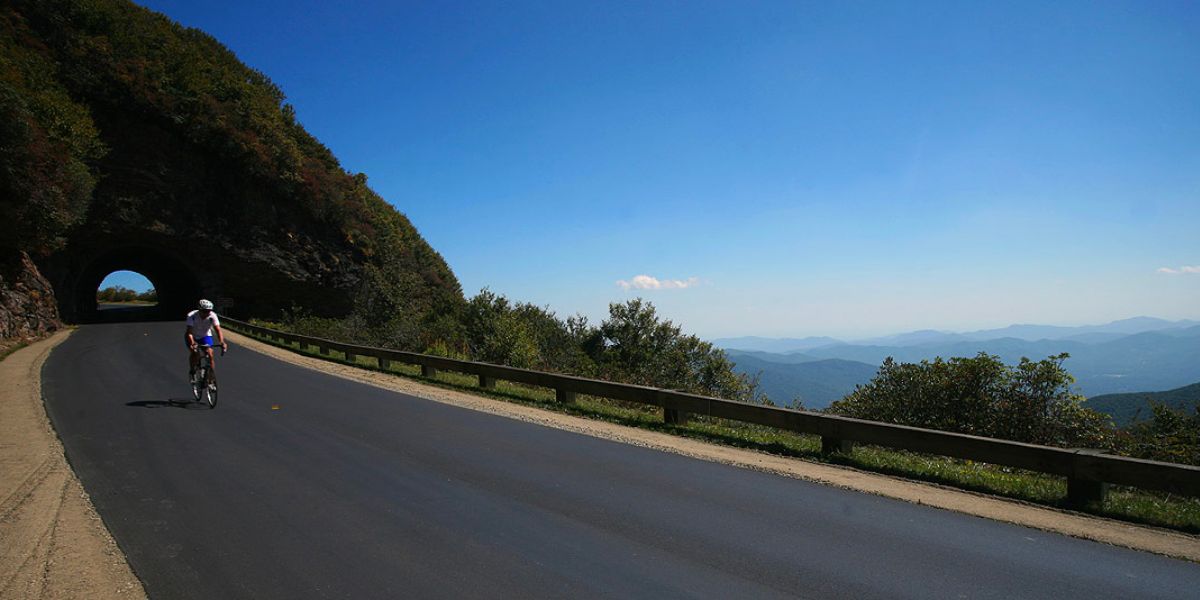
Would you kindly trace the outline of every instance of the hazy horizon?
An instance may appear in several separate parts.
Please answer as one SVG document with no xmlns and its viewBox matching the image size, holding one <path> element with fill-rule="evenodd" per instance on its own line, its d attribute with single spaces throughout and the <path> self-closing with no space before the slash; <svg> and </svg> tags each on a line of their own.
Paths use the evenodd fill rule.
<svg viewBox="0 0 1200 600">
<path fill-rule="evenodd" d="M 757 338 L 765 340 L 801 339 L 812 338 L 831 338 L 839 341 L 853 344 L 865 341 L 871 341 L 894 336 L 922 332 L 935 332 L 940 334 L 955 335 L 970 334 L 1023 326 L 1032 327 L 1062 327 L 1066 328 L 1097 327 L 1131 319 L 1144 318 L 1160 319 L 1170 323 L 1174 326 L 1192 327 L 1200 324 L 1200 319 L 1193 318 L 1167 319 L 1150 315 L 1136 315 L 1105 322 L 1072 324 L 1052 323 L 1011 323 L 997 327 L 986 327 L 958 330 L 931 328 L 891 331 L 864 336 L 852 337 L 842 337 L 834 335 L 758 335 L 752 334 L 742 335 L 720 336 L 704 339 L 717 340 L 724 340 L 744 338 Z"/>
</svg>

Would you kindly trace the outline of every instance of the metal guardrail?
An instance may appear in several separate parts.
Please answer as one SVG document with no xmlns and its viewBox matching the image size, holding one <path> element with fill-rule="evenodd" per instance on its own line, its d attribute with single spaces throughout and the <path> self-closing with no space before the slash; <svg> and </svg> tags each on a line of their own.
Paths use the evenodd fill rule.
<svg viewBox="0 0 1200 600">
<path fill-rule="evenodd" d="M 1109 455 L 1093 449 L 1065 449 L 864 420 L 819 413 L 744 403 L 674 391 L 380 348 L 361 346 L 274 330 L 223 317 L 233 330 L 286 343 L 298 343 L 302 351 L 312 347 L 327 356 L 333 350 L 344 354 L 350 363 L 362 356 L 375 358 L 379 367 L 386 370 L 394 362 L 421 366 L 423 376 L 434 377 L 439 369 L 477 375 L 480 387 L 493 388 L 497 379 L 554 389 L 559 402 L 573 402 L 578 393 L 662 407 L 667 423 L 685 423 L 689 414 L 704 415 L 821 436 L 823 453 L 849 452 L 855 442 L 989 463 L 1067 477 L 1068 505 L 1083 506 L 1103 502 L 1109 483 L 1200 497 L 1200 467 Z"/>
</svg>

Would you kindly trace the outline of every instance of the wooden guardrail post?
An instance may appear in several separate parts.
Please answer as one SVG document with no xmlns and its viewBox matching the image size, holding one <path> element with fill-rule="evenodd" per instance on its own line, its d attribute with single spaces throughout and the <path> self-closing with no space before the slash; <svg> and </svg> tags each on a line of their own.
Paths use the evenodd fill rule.
<svg viewBox="0 0 1200 600">
<path fill-rule="evenodd" d="M 330 351 L 329 347 L 323 344 L 318 345 L 320 355 L 328 356 L 330 352 Z"/>
<path fill-rule="evenodd" d="M 1093 481 L 1076 478 L 1068 477 L 1067 482 L 1067 504 L 1074 508 L 1097 508 L 1103 506 L 1109 486 L 1106 482 Z"/>
<path fill-rule="evenodd" d="M 563 404 L 574 404 L 577 398 L 577 394 L 576 392 L 563 389 L 556 389 L 556 401 Z"/>
<path fill-rule="evenodd" d="M 345 361 L 352 363 L 357 363 L 357 355 L 352 353 L 349 351 L 344 351 Z"/>
<path fill-rule="evenodd" d="M 1067 476 L 1067 505 L 1073 508 L 1097 508 L 1102 507 L 1106 498 L 1109 486 L 1106 482 L 1074 476 Z M 1093 456 L 1106 454 L 1107 451 L 1100 449 L 1077 449 L 1077 455 Z"/>
<path fill-rule="evenodd" d="M 379 369 L 384 370 L 390 370 L 391 361 L 386 358 L 382 356 L 377 356 L 378 365 Z"/>
<path fill-rule="evenodd" d="M 421 368 L 422 376 L 428 378 L 435 378 L 437 375 L 437 369 L 431 366 L 427 365 L 422 365 Z"/>
<path fill-rule="evenodd" d="M 674 425 L 686 425 L 689 419 L 687 412 L 678 409 L 668 408 L 663 408 L 663 417 L 664 423 Z"/>
<path fill-rule="evenodd" d="M 299 350 L 303 351 L 307 351 L 309 346 L 309 345 L 305 339 L 301 338 L 299 341 Z"/>
<path fill-rule="evenodd" d="M 658 390 L 653 393 L 653 404 L 663 407 L 663 420 L 665 424 L 674 425 L 686 425 L 689 419 L 688 411 L 678 408 L 677 400 L 672 391 L 666 390 Z"/>
<path fill-rule="evenodd" d="M 478 378 L 479 383 L 479 387 L 485 389 L 494 389 L 496 385 L 496 380 L 494 377 L 490 377 L 483 375 L 479 375 Z"/>
<path fill-rule="evenodd" d="M 843 454 L 847 455 L 851 454 L 854 446 L 854 441 L 826 436 L 821 436 L 822 448 L 821 453 L 826 456 L 836 454 Z"/>
</svg>

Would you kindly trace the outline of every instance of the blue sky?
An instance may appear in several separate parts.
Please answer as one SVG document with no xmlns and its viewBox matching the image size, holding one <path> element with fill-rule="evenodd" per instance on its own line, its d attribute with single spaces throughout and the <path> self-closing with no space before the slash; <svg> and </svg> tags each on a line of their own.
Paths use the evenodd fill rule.
<svg viewBox="0 0 1200 600">
<path fill-rule="evenodd" d="M 348 171 L 367 173 L 372 187 L 406 214 L 453 268 L 469 295 L 484 287 L 567 314 L 603 318 L 608 303 L 642 295 L 697 335 L 864 336 L 925 328 L 968 330 L 1025 322 L 1083 325 L 1144 314 L 1176 319 L 1200 317 L 1200 176 L 1200 4 L 1164 2 L 1006 3 L 648 2 L 194 2 L 154 0 L 142 4 L 211 34 L 282 87 L 306 128 L 333 150 Z"/>
</svg>

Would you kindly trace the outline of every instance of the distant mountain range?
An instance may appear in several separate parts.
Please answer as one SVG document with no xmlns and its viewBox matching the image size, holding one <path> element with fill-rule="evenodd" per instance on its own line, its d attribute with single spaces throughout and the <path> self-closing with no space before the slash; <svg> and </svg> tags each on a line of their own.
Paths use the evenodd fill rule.
<svg viewBox="0 0 1200 600">
<path fill-rule="evenodd" d="M 922 330 L 880 337 L 849 341 L 844 341 L 829 337 L 785 338 L 770 338 L 753 336 L 715 339 L 713 343 L 721 348 L 779 353 L 789 353 L 834 345 L 852 345 L 907 346 L 950 343 L 964 341 L 984 341 L 1005 338 L 1012 338 L 1029 341 L 1050 340 L 1069 340 L 1090 343 L 1109 341 L 1132 334 L 1155 331 L 1168 333 L 1200 326 L 1200 321 L 1188 320 L 1171 321 L 1152 317 L 1141 316 L 1111 322 L 1107 324 L 1070 327 L 1046 325 L 1015 324 L 1004 328 L 961 333 L 932 330 Z"/>
<path fill-rule="evenodd" d="M 800 339 L 792 338 L 770 338 L 751 336 L 745 337 L 715 339 L 713 343 L 721 348 L 758 351 L 773 353 L 788 353 L 826 346 L 846 344 L 846 342 L 829 337 L 809 337 Z"/>
<path fill-rule="evenodd" d="M 914 362 L 941 357 L 972 356 L 984 351 L 1012 364 L 1024 357 L 1036 360 L 1066 352 L 1071 355 L 1064 365 L 1077 379 L 1077 390 L 1088 397 L 1106 394 L 1168 390 L 1200 381 L 1200 321 L 1169 321 L 1142 316 L 1097 326 L 1063 327 L 1036 325 L 1014 325 L 1007 328 L 958 334 L 932 331 L 921 331 L 867 340 L 852 344 L 826 338 L 781 339 L 743 337 L 714 340 L 716 345 L 726 348 L 738 371 L 761 376 L 762 389 L 777 403 L 784 404 L 798 395 L 808 408 L 822 408 L 852 390 L 854 385 L 868 382 L 884 359 L 890 356 L 899 361 Z M 821 367 L 812 364 L 830 360 L 858 363 Z"/>
<path fill-rule="evenodd" d="M 1151 417 L 1151 403 L 1158 403 L 1177 409 L 1190 411 L 1200 404 L 1200 382 L 1168 391 L 1100 395 L 1088 399 L 1084 405 L 1090 408 L 1112 415 L 1117 424 L 1123 426 L 1138 420 L 1143 420 Z"/>
</svg>

